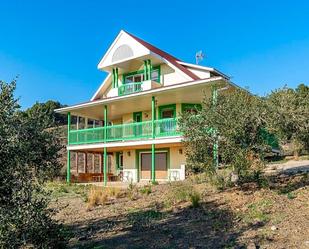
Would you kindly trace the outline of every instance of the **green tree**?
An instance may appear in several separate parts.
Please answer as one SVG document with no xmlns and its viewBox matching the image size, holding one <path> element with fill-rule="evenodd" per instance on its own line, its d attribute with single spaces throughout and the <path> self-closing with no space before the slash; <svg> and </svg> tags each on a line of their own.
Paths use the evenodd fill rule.
<svg viewBox="0 0 309 249">
<path fill-rule="evenodd" d="M 262 164 L 262 156 L 265 151 L 270 149 L 262 135 L 263 131 L 266 126 L 266 107 L 262 99 L 252 95 L 242 90 L 237 89 L 227 92 L 220 92 L 215 103 L 213 98 L 206 95 L 203 101 L 201 111 L 197 110 L 197 114 L 187 113 L 183 114 L 179 123 L 184 136 L 184 140 L 186 147 L 186 153 L 189 168 L 194 172 L 207 172 L 213 175 L 216 171 L 213 161 L 214 144 L 218 138 L 220 161 L 227 167 L 231 167 L 234 172 L 238 174 L 240 178 L 246 177 L 251 171 L 258 171 Z"/>
<path fill-rule="evenodd" d="M 66 106 L 57 101 L 49 100 L 47 102 L 43 103 L 36 102 L 32 107 L 28 108 L 25 112 L 30 116 L 35 116 L 39 114 L 41 116 L 45 116 L 44 120 L 46 128 L 47 127 L 51 127 L 59 125 L 66 125 L 66 116 L 62 114 L 58 113 L 57 113 L 53 110 L 64 107 Z"/>
<path fill-rule="evenodd" d="M 284 87 L 284 88 L 273 91 L 267 96 L 267 100 L 269 113 L 268 119 L 269 129 L 276 134 L 279 138 L 282 144 L 290 143 L 293 145 L 294 155 L 296 159 L 298 157 L 300 152 L 304 149 L 308 150 L 309 146 L 309 87 L 303 84 L 301 84 L 295 89 Z"/>
<path fill-rule="evenodd" d="M 52 211 L 47 208 L 49 201 L 46 194 L 41 185 L 54 168 L 60 168 L 57 156 L 60 147 L 53 133 L 46 129 L 45 122 L 41 116 L 33 116 L 20 112 L 18 102 L 14 97 L 14 91 L 16 86 L 16 82 L 6 83 L 0 80 L 0 163 L 1 167 L 0 174 L 0 248 L 15 248 L 27 245 L 33 246 L 36 248 L 54 248 L 61 247 L 61 243 L 62 239 L 58 232 L 59 226 L 51 219 Z"/>
</svg>

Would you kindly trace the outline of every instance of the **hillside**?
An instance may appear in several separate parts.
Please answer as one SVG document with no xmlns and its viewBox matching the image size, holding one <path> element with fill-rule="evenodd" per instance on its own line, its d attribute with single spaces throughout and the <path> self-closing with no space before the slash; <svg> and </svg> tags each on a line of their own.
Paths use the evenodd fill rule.
<svg viewBox="0 0 309 249">
<path fill-rule="evenodd" d="M 220 191 L 206 183 L 201 176 L 181 183 L 172 183 L 139 187 L 131 185 L 126 189 L 109 189 L 99 198 L 92 199 L 98 192 L 102 192 L 101 187 L 93 187 L 81 185 L 74 185 L 68 186 L 55 183 L 47 185 L 53 192 L 53 200 L 52 207 L 60 210 L 53 218 L 64 223 L 70 247 L 75 248 L 260 248 L 309 248 L 309 179 L 308 174 L 304 174 L 268 176 L 267 183 L 263 183 L 264 188 L 258 188 L 256 184 L 247 184 L 243 186 Z"/>
</svg>

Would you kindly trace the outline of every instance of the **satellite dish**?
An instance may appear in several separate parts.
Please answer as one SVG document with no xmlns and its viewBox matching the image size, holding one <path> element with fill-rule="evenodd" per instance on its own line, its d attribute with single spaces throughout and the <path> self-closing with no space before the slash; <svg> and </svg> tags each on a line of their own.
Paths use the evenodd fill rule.
<svg viewBox="0 0 309 249">
<path fill-rule="evenodd" d="M 196 64 L 199 64 L 200 60 L 201 61 L 206 57 L 204 53 L 200 50 L 200 51 L 197 52 L 195 56 L 196 60 Z"/>
</svg>

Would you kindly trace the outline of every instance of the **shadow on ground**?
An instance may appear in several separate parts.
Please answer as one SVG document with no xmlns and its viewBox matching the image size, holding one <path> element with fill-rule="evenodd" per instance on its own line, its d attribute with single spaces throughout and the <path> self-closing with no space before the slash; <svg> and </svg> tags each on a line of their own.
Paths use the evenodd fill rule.
<svg viewBox="0 0 309 249">
<path fill-rule="evenodd" d="M 266 175 L 255 181 L 250 181 L 238 187 L 238 189 L 248 194 L 251 194 L 258 189 L 264 188 L 268 188 L 275 191 L 280 194 L 286 194 L 304 187 L 309 186 L 309 168 L 304 168 L 299 168 L 291 170 L 290 169 L 282 170 L 276 174 Z M 232 192 L 235 190 L 232 188 L 226 191 Z"/>
<path fill-rule="evenodd" d="M 297 190 L 306 186 L 309 186 L 309 173 L 297 173 L 293 172 L 291 175 L 291 172 L 286 172 L 283 174 L 279 174 L 281 175 L 269 177 L 270 187 L 271 189 L 275 190 L 279 193 L 282 194 L 286 194 L 293 191 Z"/>
<path fill-rule="evenodd" d="M 138 211 L 127 214 L 104 219 L 87 221 L 87 224 L 83 223 L 74 224 L 71 228 L 79 238 L 70 243 L 71 248 L 247 248 L 239 244 L 237 240 L 242 233 L 249 229 L 257 229 L 265 224 L 259 223 L 250 227 L 240 225 L 233 213 L 224 206 L 213 202 L 202 203 L 198 208 L 188 207 L 168 212 L 161 212 L 160 210 L 150 209 L 146 211 Z"/>
</svg>

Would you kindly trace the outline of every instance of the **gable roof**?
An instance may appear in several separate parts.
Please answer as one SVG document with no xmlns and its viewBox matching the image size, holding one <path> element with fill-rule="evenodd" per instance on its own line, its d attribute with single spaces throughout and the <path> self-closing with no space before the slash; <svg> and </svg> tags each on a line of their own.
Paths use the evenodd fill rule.
<svg viewBox="0 0 309 249">
<path fill-rule="evenodd" d="M 177 58 L 162 50 L 143 40 L 126 31 L 122 30 L 121 30 L 101 60 L 98 66 L 99 69 L 101 69 L 103 62 L 107 56 L 120 38 L 121 34 L 125 34 L 129 37 L 134 41 L 139 44 L 152 53 L 156 55 L 166 62 L 169 66 L 173 67 L 181 72 L 186 77 L 188 81 L 193 80 L 200 80 L 201 78 L 193 72 L 189 70 L 187 66 L 180 63 L 185 63 L 183 62 Z M 96 100 L 100 94 L 101 90 L 105 87 L 106 87 L 106 83 L 110 81 L 107 79 L 109 79 L 111 75 L 109 74 L 101 84 L 93 96 L 92 95 L 91 101 Z"/>
<path fill-rule="evenodd" d="M 221 76 L 227 79 L 231 79 L 229 78 L 231 77 L 223 73 L 215 68 L 208 67 L 194 64 L 188 63 L 182 61 L 178 61 L 178 63 L 187 67 L 196 69 L 205 70 L 211 72 L 216 76 Z"/>
<path fill-rule="evenodd" d="M 200 78 L 195 74 L 179 63 L 182 61 L 178 59 L 164 51 L 141 39 L 131 34 L 126 31 L 123 31 L 126 33 L 134 39 L 150 50 L 152 52 L 162 57 L 168 61 L 184 73 L 194 80 L 199 80 Z"/>
</svg>

